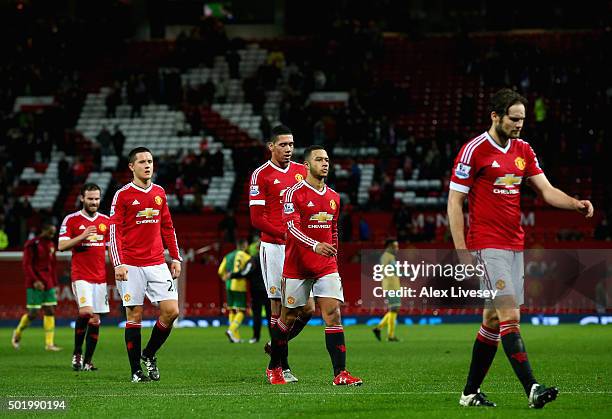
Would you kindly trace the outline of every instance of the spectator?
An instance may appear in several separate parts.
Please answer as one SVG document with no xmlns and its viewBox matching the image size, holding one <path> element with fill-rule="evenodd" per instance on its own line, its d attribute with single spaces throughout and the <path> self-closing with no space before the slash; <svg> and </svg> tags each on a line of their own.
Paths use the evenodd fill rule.
<svg viewBox="0 0 612 419">
<path fill-rule="evenodd" d="M 104 125 L 99 133 L 96 138 L 97 141 L 101 148 L 102 155 L 112 155 L 113 153 L 112 148 L 113 138 L 110 132 L 105 125 Z"/>
<path fill-rule="evenodd" d="M 77 156 L 74 163 L 72 167 L 72 176 L 74 180 L 74 182 L 79 183 L 80 183 L 84 182 L 87 174 L 87 168 L 85 164 L 83 162 L 80 157 Z"/>
<path fill-rule="evenodd" d="M 123 150 L 126 139 L 125 135 L 124 135 L 119 126 L 120 125 L 115 125 L 114 130 L 114 132 L 112 136 L 112 141 L 115 152 L 116 155 L 120 157 L 123 155 Z"/>
<path fill-rule="evenodd" d="M 105 99 L 106 113 L 106 118 L 116 118 L 116 110 L 119 104 L 121 103 L 120 88 L 116 82 L 116 85 L 112 88 L 108 94 Z"/>
<path fill-rule="evenodd" d="M 65 155 L 62 154 L 61 158 L 58 164 L 58 178 L 62 186 L 71 184 L 70 169 L 70 163 L 66 159 Z"/>
<path fill-rule="evenodd" d="M 240 64 L 241 58 L 235 49 L 229 49 L 226 54 L 226 60 L 228 64 L 229 70 L 230 79 L 240 79 Z"/>
</svg>

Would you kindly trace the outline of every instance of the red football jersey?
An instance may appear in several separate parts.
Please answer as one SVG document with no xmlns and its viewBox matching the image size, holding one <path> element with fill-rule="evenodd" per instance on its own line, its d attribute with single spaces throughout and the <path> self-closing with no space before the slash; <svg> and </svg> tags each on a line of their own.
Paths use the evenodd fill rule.
<svg viewBox="0 0 612 419">
<path fill-rule="evenodd" d="M 106 283 L 106 255 L 105 250 L 109 240 L 109 236 L 110 218 L 104 214 L 98 213 L 92 218 L 81 211 L 78 211 L 66 216 L 61 226 L 59 236 L 59 240 L 70 240 L 80 235 L 87 227 L 92 226 L 96 227 L 96 233 L 91 235 L 80 243 L 71 248 L 72 253 L 71 272 L 71 281 L 82 280 L 93 283 Z"/>
<path fill-rule="evenodd" d="M 178 244 L 164 189 L 160 185 L 152 184 L 146 189 L 139 187 L 132 182 L 117 191 L 113 199 L 111 208 L 110 243 L 110 254 L 114 266 L 125 264 L 133 266 L 150 266 L 164 263 L 164 244 L 168 249 L 173 260 L 182 261 L 179 251 Z"/>
<path fill-rule="evenodd" d="M 337 257 L 327 257 L 314 252 L 315 246 L 320 242 L 326 242 L 338 248 L 338 236 L 337 221 L 339 212 L 340 198 L 338 193 L 326 186 L 321 192 L 314 188 L 305 181 L 301 181 L 286 192 L 284 196 L 283 213 L 283 220 L 287 227 L 287 238 L 283 276 L 287 278 L 302 279 L 317 279 L 331 273 L 338 272 Z"/>
<path fill-rule="evenodd" d="M 27 241 L 24 245 L 23 258 L 22 262 L 24 273 L 26 288 L 33 288 L 33 284 L 37 279 L 44 283 L 46 291 L 58 285 L 56 270 L 56 250 L 54 241 L 49 239 L 44 239 L 40 237 L 36 237 Z"/>
<path fill-rule="evenodd" d="M 523 180 L 542 173 L 535 153 L 528 143 L 520 139 L 510 139 L 503 149 L 486 132 L 463 145 L 455 161 L 450 182 L 450 189 L 468 194 L 469 212 L 469 227 L 466 242 L 468 249 L 473 250 L 488 248 L 515 250 L 522 250 L 524 246 L 524 232 L 521 225 L 520 190 Z"/>
<path fill-rule="evenodd" d="M 282 202 L 285 191 L 292 186 L 306 178 L 306 167 L 302 164 L 292 162 L 283 170 L 269 160 L 252 173 L 249 192 L 249 202 L 252 225 L 262 231 L 261 240 L 266 243 L 285 244 L 285 231 L 282 219 Z M 257 206 L 263 206 L 263 213 L 257 211 Z"/>
</svg>

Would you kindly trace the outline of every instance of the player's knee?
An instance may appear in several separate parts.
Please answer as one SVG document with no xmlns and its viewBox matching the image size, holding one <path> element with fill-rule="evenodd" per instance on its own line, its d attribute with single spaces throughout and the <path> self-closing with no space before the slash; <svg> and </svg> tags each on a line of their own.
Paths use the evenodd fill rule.
<svg viewBox="0 0 612 419">
<path fill-rule="evenodd" d="M 303 317 L 311 318 L 314 312 L 314 304 L 306 304 L 306 305 L 302 307 L 299 314 L 300 314 L 300 317 L 305 318 Z"/>
<path fill-rule="evenodd" d="M 55 315 L 54 314 L 54 307 L 52 306 L 45 306 L 44 305 L 43 310 L 44 315 L 51 316 Z"/>
<path fill-rule="evenodd" d="M 341 320 L 340 312 L 340 308 L 339 307 L 335 307 L 333 308 L 329 308 L 325 310 L 322 311 L 322 315 L 324 319 L 326 326 L 330 326 L 339 325 Z"/>
<path fill-rule="evenodd" d="M 173 322 L 179 315 L 179 309 L 177 305 L 176 307 L 174 307 L 166 308 L 162 314 L 162 316 L 170 322 Z"/>
<path fill-rule="evenodd" d="M 143 313 L 141 307 L 135 307 L 133 308 L 129 308 L 126 310 L 127 314 L 127 320 L 131 322 L 140 323 L 142 322 L 142 317 Z"/>
<path fill-rule="evenodd" d="M 38 316 L 39 309 L 30 309 L 27 314 L 30 321 L 31 321 L 35 320 Z"/>
<path fill-rule="evenodd" d="M 89 306 L 87 307 L 83 307 L 79 309 L 79 315 L 82 316 L 94 316 L 93 309 L 94 308 Z"/>
<path fill-rule="evenodd" d="M 510 321 L 518 323 L 520 322 L 520 311 L 517 309 L 505 309 L 501 310 L 497 310 L 497 318 L 498 322 L 506 322 Z"/>
</svg>

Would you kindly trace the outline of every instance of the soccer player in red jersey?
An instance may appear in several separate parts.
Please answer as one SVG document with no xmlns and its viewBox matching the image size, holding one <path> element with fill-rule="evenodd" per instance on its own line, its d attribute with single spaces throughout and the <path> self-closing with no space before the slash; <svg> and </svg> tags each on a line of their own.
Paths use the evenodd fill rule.
<svg viewBox="0 0 612 419">
<path fill-rule="evenodd" d="M 550 184 L 543 172 L 531 146 L 519 137 L 526 114 L 526 99 L 510 89 L 501 89 L 492 98 L 490 107 L 491 125 L 489 130 L 468 142 L 462 147 L 454 163 L 448 200 L 448 216 L 454 244 L 457 250 L 469 250 L 476 263 L 484 264 L 486 271 L 485 277 L 481 279 L 481 289 L 498 290 L 497 298 L 485 302 L 483 321 L 474 344 L 471 363 L 466 385 L 460 399 L 460 404 L 464 406 L 495 406 L 479 389 L 494 358 L 500 340 L 510 364 L 524 388 L 530 407 L 539 408 L 556 399 L 559 389 L 539 384 L 534 377 L 520 331 L 520 306 L 523 302 L 524 267 L 523 262 L 524 233 L 520 223 L 520 187 L 524 181 L 534 188 L 546 203 L 558 208 L 578 211 L 587 217 L 592 217 L 593 207 L 589 201 L 574 199 Z M 469 205 L 469 228 L 466 239 L 464 233 L 463 203 L 467 198 Z M 471 259 L 467 253 L 463 258 Z"/>
<path fill-rule="evenodd" d="M 85 183 L 81 189 L 80 194 L 82 209 L 66 216 L 61 225 L 58 246 L 59 251 L 72 250 L 71 273 L 72 287 L 79 309 L 79 314 L 75 324 L 75 342 L 72 359 L 72 368 L 76 371 L 93 371 L 97 369 L 91 361 L 98 341 L 100 322 L 100 315 L 109 312 L 106 278 L 106 248 L 109 238 L 110 217 L 98 212 L 101 196 L 101 190 L 99 186 L 93 183 Z M 84 358 L 82 351 L 82 347 L 85 339 L 87 343 Z"/>
<path fill-rule="evenodd" d="M 54 344 L 54 332 L 55 326 L 54 309 L 57 304 L 56 288 L 58 283 L 56 273 L 56 250 L 54 240 L 57 228 L 51 224 L 44 224 L 39 235 L 24 244 L 23 259 L 22 263 L 25 277 L 26 297 L 26 307 L 29 311 L 21 317 L 19 325 L 13 332 L 11 342 L 14 349 L 19 349 L 22 332 L 37 317 L 41 306 L 43 311 L 43 326 L 45 333 L 45 350 L 50 351 L 57 351 L 62 350 Z"/>
<path fill-rule="evenodd" d="M 324 148 L 320 146 L 311 146 L 306 149 L 304 158 L 308 173 L 307 178 L 284 192 L 283 219 L 287 228 L 287 241 L 281 288 L 282 305 L 281 316 L 272 332 L 272 357 L 266 373 L 271 384 L 285 384 L 280 362 L 283 356 L 287 356 L 289 333 L 302 306 L 306 305 L 312 292 L 320 309 L 326 326 L 325 331 L 326 346 L 331 358 L 334 376 L 333 385 L 362 385 L 362 379 L 352 376 L 346 369 L 346 348 L 340 310 L 340 304 L 344 301 L 342 285 L 337 262 L 338 236 L 337 221 L 339 213 L 340 198 L 338 193 L 325 185 L 325 179 L 329 170 L 329 158 Z"/>
<path fill-rule="evenodd" d="M 282 124 L 272 129 L 272 136 L 268 144 L 271 155 L 271 159 L 254 171 L 251 177 L 249 192 L 249 202 L 251 223 L 253 227 L 261 231 L 260 263 L 265 286 L 271 305 L 271 329 L 275 328 L 281 309 L 281 282 L 285 253 L 286 232 L 282 218 L 282 198 L 286 190 L 304 179 L 307 173 L 304 165 L 291 161 L 294 145 L 293 135 L 290 129 Z M 314 307 L 314 302 L 311 298 L 297 316 L 289 335 L 289 340 L 298 335 L 311 318 Z M 298 379 L 292 374 L 286 357 L 281 359 L 281 363 L 286 381 L 294 383 Z M 270 353 L 270 345 L 266 344 L 265 348 L 266 352 Z"/>
<path fill-rule="evenodd" d="M 133 174 L 133 180 L 117 191 L 112 201 L 110 231 L 110 251 L 118 287 L 127 315 L 125 331 L 125 340 L 132 373 L 132 382 L 139 382 L 152 380 L 158 381 L 160 377 L 155 354 L 169 336 L 174 321 L 179 313 L 177 288 L 174 280 L 180 276 L 182 260 L 164 189 L 160 186 L 152 183 L 153 167 L 153 156 L 148 148 L 138 147 L 129 152 L 129 168 Z M 147 345 L 141 355 L 141 324 L 145 294 L 151 302 L 159 305 L 160 315 L 154 327 Z M 168 248 L 172 261 L 169 270 L 164 257 L 164 245 Z M 148 377 L 141 369 L 141 359 L 148 370 Z"/>
</svg>

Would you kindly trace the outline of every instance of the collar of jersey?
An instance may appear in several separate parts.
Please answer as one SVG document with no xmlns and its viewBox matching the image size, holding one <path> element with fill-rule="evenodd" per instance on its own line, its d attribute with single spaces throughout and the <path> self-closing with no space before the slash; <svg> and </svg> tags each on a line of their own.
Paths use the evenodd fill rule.
<svg viewBox="0 0 612 419">
<path fill-rule="evenodd" d="M 132 182 L 130 182 L 130 186 L 142 192 L 148 193 L 152 188 L 153 184 L 153 183 L 146 189 L 144 189 L 136 185 Z"/>
<path fill-rule="evenodd" d="M 94 217 L 89 217 L 82 209 L 80 212 L 83 217 L 90 221 L 95 221 L 98 217 L 99 213 L 97 211 Z"/>
<path fill-rule="evenodd" d="M 489 131 L 485 131 L 485 135 L 490 144 L 498 150 L 503 153 L 506 154 L 510 148 L 512 143 L 512 139 L 509 139 L 507 144 L 505 148 L 500 147 L 495 141 L 496 140 L 492 139 L 488 132 Z"/>
<path fill-rule="evenodd" d="M 325 184 L 322 191 L 320 191 L 311 186 L 306 180 L 303 180 L 304 185 L 312 190 L 318 194 L 322 196 L 326 193 L 327 189 L 327 187 Z"/>
<path fill-rule="evenodd" d="M 287 173 L 292 163 L 292 161 L 289 162 L 288 166 L 284 169 L 283 169 L 276 165 L 270 160 L 269 161 L 269 165 L 273 168 L 283 173 Z"/>
</svg>

